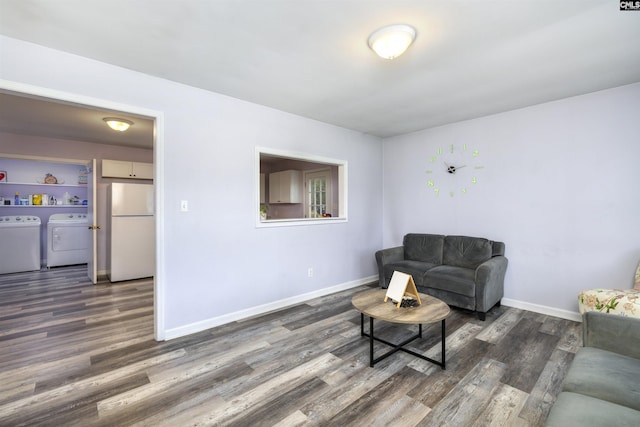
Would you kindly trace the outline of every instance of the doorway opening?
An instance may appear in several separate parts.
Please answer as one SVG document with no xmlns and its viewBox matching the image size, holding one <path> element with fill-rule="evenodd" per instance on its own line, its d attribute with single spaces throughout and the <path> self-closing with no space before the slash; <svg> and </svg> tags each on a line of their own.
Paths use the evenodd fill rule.
<svg viewBox="0 0 640 427">
<path fill-rule="evenodd" d="M 153 291 L 154 297 L 154 338 L 159 341 L 164 340 L 164 279 L 162 254 L 163 237 L 160 231 L 163 229 L 163 212 L 161 208 L 164 193 L 163 178 L 163 160 L 164 128 L 162 112 L 134 106 L 123 105 L 100 99 L 7 81 L 0 81 L 0 97 L 13 97 L 21 101 L 28 100 L 46 104 L 50 107 L 73 108 L 83 111 L 100 112 L 96 114 L 117 113 L 146 120 L 151 124 L 151 148 L 154 167 L 155 223 L 156 244 L 155 255 L 156 270 L 155 270 Z M 45 126 L 36 126 L 31 115 L 32 131 L 21 132 L 11 128 L 5 123 L 0 123 L 0 132 L 16 135 L 23 138 L 29 135 L 38 138 L 50 138 L 59 140 L 63 139 L 65 135 L 56 134 L 54 130 Z M 26 156 L 50 158 L 52 156 L 39 156 L 25 152 L 29 147 L 25 146 L 13 154 Z M 93 144 L 99 143 L 95 139 L 87 138 L 82 147 L 77 149 L 79 153 L 87 150 L 86 143 Z M 58 121 L 63 124 L 65 120 L 78 120 L 76 115 L 64 116 Z M 78 154 L 76 161 L 87 158 L 86 154 Z M 72 141 L 78 141 L 77 137 L 67 137 Z M 0 102 L 0 105 L 7 105 L 7 102 Z M 94 175 L 96 170 L 94 166 Z"/>
</svg>

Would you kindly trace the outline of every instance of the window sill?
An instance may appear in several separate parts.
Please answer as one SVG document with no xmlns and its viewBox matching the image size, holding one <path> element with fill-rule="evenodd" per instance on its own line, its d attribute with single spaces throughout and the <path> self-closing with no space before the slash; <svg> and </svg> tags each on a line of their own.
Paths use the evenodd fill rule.
<svg viewBox="0 0 640 427">
<path fill-rule="evenodd" d="M 315 218 L 277 219 L 257 220 L 256 224 L 256 228 L 284 227 L 289 226 L 323 225 L 348 222 L 347 217 L 329 217 L 327 218 Z"/>
</svg>

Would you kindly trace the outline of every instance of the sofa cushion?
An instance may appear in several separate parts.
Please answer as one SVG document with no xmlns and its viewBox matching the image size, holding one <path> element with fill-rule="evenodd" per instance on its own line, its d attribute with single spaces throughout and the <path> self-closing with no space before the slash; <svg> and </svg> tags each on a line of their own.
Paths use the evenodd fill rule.
<svg viewBox="0 0 640 427">
<path fill-rule="evenodd" d="M 404 260 L 402 261 L 398 261 L 384 265 L 384 274 L 385 278 L 391 278 L 394 271 L 398 271 L 409 274 L 413 277 L 414 283 L 418 286 L 422 286 L 424 279 L 423 279 L 425 271 L 433 267 L 434 264 L 418 261 Z"/>
<path fill-rule="evenodd" d="M 442 264 L 443 258 L 444 235 L 426 234 L 413 234 L 408 234 L 404 236 L 403 243 L 406 260 L 419 261 L 425 262 L 438 265 Z"/>
<path fill-rule="evenodd" d="M 640 412 L 634 410 L 629 408 L 591 397 L 579 394 L 568 392 L 562 392 L 558 396 L 552 408 L 546 421 L 545 426 L 550 427 L 570 427 L 599 426 L 634 427 L 640 425 Z"/>
<path fill-rule="evenodd" d="M 583 347 L 578 350 L 565 379 L 563 385 L 563 390 L 587 395 L 638 410 L 640 410 L 640 360 L 625 356 L 605 350 L 591 347 Z"/>
<path fill-rule="evenodd" d="M 443 257 L 443 264 L 454 266 L 474 269 L 482 263 L 492 257 L 493 248 L 491 243 L 488 239 L 463 236 L 447 236 L 444 238 Z"/>
<path fill-rule="evenodd" d="M 423 286 L 446 291 L 471 297 L 475 297 L 475 270 L 471 269 L 446 265 L 435 266 L 427 271 L 424 276 Z"/>
<path fill-rule="evenodd" d="M 505 244 L 502 242 L 494 241 L 490 241 L 492 248 L 492 257 L 499 256 L 505 256 Z"/>
<path fill-rule="evenodd" d="M 424 286 L 417 286 L 418 291 L 441 300 L 451 306 L 474 311 L 476 310 L 476 300 L 475 296 L 471 297 L 451 292 L 447 290 L 443 290 Z"/>
</svg>

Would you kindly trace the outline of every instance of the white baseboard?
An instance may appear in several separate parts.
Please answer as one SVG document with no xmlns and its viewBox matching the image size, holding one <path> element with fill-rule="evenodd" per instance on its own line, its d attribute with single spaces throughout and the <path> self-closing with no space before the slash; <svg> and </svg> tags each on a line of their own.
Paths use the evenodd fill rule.
<svg viewBox="0 0 640 427">
<path fill-rule="evenodd" d="M 557 317 L 569 320 L 580 322 L 582 321 L 582 317 L 580 313 L 555 308 L 506 298 L 502 298 L 501 304 L 510 307 L 527 310 L 538 313 Z"/>
<path fill-rule="evenodd" d="M 272 302 L 216 317 L 204 320 L 164 331 L 165 340 L 168 340 L 188 335 L 228 323 L 240 320 L 281 309 L 316 298 L 367 284 L 377 280 L 379 275 L 375 275 L 363 278 L 307 293 Z"/>
</svg>

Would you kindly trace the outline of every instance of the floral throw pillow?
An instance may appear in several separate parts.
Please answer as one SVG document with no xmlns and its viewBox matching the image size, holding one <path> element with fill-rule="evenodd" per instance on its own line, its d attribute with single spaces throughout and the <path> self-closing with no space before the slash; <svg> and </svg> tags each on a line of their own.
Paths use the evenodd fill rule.
<svg viewBox="0 0 640 427">
<path fill-rule="evenodd" d="M 603 289 L 595 289 L 580 292 L 578 299 L 580 313 L 591 311 L 598 311 L 607 313 L 633 317 L 640 317 L 640 290 L 631 289 L 627 290 Z"/>
</svg>

